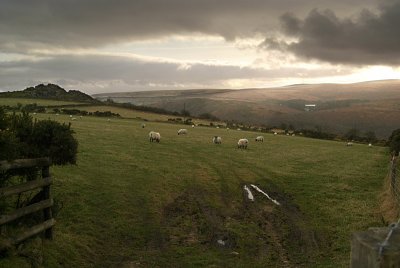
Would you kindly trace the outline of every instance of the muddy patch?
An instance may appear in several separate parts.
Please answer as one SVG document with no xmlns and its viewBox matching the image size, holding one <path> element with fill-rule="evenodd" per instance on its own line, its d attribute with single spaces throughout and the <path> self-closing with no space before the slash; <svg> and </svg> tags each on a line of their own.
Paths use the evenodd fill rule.
<svg viewBox="0 0 400 268">
<path fill-rule="evenodd" d="M 223 200 L 216 202 L 215 195 L 203 190 L 187 190 L 164 207 L 162 224 L 165 229 L 164 240 L 166 247 L 181 246 L 203 247 L 209 249 L 224 250 L 237 253 L 242 257 L 257 261 L 257 263 L 275 264 L 279 263 L 282 267 L 293 267 L 306 266 L 319 249 L 321 239 L 317 233 L 309 228 L 306 220 L 299 207 L 294 204 L 292 198 L 272 185 L 259 185 L 264 189 L 268 189 L 268 193 L 282 205 L 277 205 L 261 195 L 255 194 L 255 201 L 251 202 L 244 191 L 227 205 Z M 238 185 L 238 191 L 243 189 L 243 185 Z"/>
</svg>

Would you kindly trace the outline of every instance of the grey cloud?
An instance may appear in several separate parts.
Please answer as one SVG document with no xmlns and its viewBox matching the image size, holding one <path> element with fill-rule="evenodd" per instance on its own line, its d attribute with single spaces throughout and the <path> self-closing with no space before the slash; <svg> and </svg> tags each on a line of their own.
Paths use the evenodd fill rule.
<svg viewBox="0 0 400 268">
<path fill-rule="evenodd" d="M 370 6 L 375 0 L 339 0 L 335 1 L 327 0 L 308 0 L 304 1 L 282 0 L 171 0 L 119 0 L 115 1 L 103 0 L 39 0 L 35 1 L 27 0 L 1 0 L 0 5 L 0 51 L 15 51 L 22 52 L 32 48 L 45 48 L 49 46 L 65 48 L 88 47 L 96 47 L 117 42 L 143 39 L 156 38 L 173 34 L 189 34 L 196 33 L 222 36 L 228 39 L 245 36 L 252 36 L 256 33 L 264 33 L 275 29 L 277 18 L 283 13 L 289 11 L 302 15 L 314 7 L 331 8 L 341 14 L 348 14 L 356 10 L 361 5 Z M 294 17 L 288 15 L 287 22 L 290 31 L 296 25 L 296 21 L 290 24 Z"/>
<path fill-rule="evenodd" d="M 335 70 L 321 70 L 307 71 L 297 68 L 285 68 L 270 70 L 259 68 L 241 68 L 237 66 L 211 65 L 197 63 L 188 65 L 172 62 L 161 62 L 115 56 L 94 55 L 88 56 L 65 55 L 47 59 L 33 61 L 23 60 L 25 61 L 4 62 L 0 63 L 0 90 L 16 90 L 41 83 L 53 82 L 65 86 L 69 89 L 79 89 L 90 93 L 140 90 L 161 87 L 168 89 L 175 89 L 181 86 L 185 88 L 196 87 L 215 87 L 230 79 L 271 79 L 293 77 L 311 77 L 337 74 Z"/>
<path fill-rule="evenodd" d="M 315 9 L 310 12 L 306 18 L 302 20 L 298 18 L 293 14 L 287 13 L 281 17 L 285 33 L 289 36 L 298 38 L 298 41 L 287 43 L 275 43 L 271 41 L 271 38 L 267 38 L 261 46 L 270 47 L 272 43 L 274 48 L 292 52 L 301 57 L 325 61 L 333 63 L 357 64 L 370 64 L 396 65 L 400 64 L 400 0 L 387 2 L 385 5 L 380 6 L 379 12 L 375 13 L 365 9 L 358 14 L 357 18 L 340 18 L 331 10 L 320 11 Z"/>
</svg>

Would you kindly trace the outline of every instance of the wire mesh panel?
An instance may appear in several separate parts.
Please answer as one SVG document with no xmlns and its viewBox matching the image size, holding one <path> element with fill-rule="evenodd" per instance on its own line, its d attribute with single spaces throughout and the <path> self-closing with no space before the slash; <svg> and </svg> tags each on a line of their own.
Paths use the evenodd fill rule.
<svg viewBox="0 0 400 268">
<path fill-rule="evenodd" d="M 394 197 L 396 199 L 396 203 L 400 206 L 400 177 L 399 179 L 400 173 L 400 167 L 398 159 L 398 157 L 393 156 L 392 160 L 391 161 L 389 174 L 390 174 L 391 189 Z"/>
</svg>

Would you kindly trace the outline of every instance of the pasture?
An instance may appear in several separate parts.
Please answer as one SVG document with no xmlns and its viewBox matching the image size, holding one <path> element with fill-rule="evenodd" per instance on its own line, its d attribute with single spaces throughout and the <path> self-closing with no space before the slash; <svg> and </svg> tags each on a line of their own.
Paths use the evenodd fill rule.
<svg viewBox="0 0 400 268">
<path fill-rule="evenodd" d="M 142 129 L 140 120 L 85 117 L 71 122 L 79 142 L 78 164 L 74 166 L 52 167 L 50 171 L 55 178 L 52 195 L 63 206 L 58 212 L 53 241 L 44 241 L 44 267 L 349 267 L 350 238 L 353 231 L 382 225 L 378 213 L 378 198 L 387 170 L 388 158 L 386 148 L 355 144 L 347 148 L 344 143 L 303 138 L 264 134 L 265 141 L 256 143 L 254 139 L 260 133 L 202 127 L 188 128 L 188 135 L 178 136 L 177 131 L 181 125 L 152 122 L 146 122 L 146 128 Z M 244 193 L 243 185 L 256 184 L 282 205 L 276 205 L 252 189 L 256 201 L 250 203 Z M 0 260 L 0 266 L 28 267 L 32 259 L 15 256 Z M 70 122 L 68 115 L 38 114 L 37 118 Z M 161 133 L 161 143 L 149 143 L 148 136 L 150 129 Z M 238 138 L 249 138 L 248 150 L 236 149 Z M 212 136 L 222 136 L 222 145 L 212 144 Z M 223 240 L 225 245 L 218 244 L 218 240 Z"/>
<path fill-rule="evenodd" d="M 86 111 L 91 112 L 99 111 L 101 112 L 110 111 L 114 113 L 118 113 L 121 117 L 126 118 L 150 121 L 168 121 L 168 119 L 182 118 L 182 116 L 168 115 L 154 113 L 135 110 L 128 109 L 119 107 L 102 105 L 84 106 L 71 107 L 71 109 L 77 109 Z M 195 124 L 200 124 L 209 125 L 210 121 L 203 119 L 193 118 L 192 122 Z M 224 125 L 224 122 L 213 122 L 216 124 L 220 124 Z M 187 118 L 191 118 L 189 115 Z"/>
<path fill-rule="evenodd" d="M 19 104 L 25 105 L 29 104 L 33 104 L 35 103 L 40 106 L 58 106 L 80 104 L 82 104 L 78 102 L 62 101 L 55 100 L 37 99 L 17 98 L 0 98 L 0 107 L 1 105 L 12 106 L 10 107 L 16 106 Z"/>
</svg>

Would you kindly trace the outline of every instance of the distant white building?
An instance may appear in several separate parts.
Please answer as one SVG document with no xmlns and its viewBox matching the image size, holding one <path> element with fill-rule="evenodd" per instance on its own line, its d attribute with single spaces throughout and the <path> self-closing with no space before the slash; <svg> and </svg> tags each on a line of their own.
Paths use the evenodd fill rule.
<svg viewBox="0 0 400 268">
<path fill-rule="evenodd" d="M 314 111 L 316 108 L 316 104 L 305 104 L 304 110 L 308 112 L 310 111 Z"/>
</svg>

